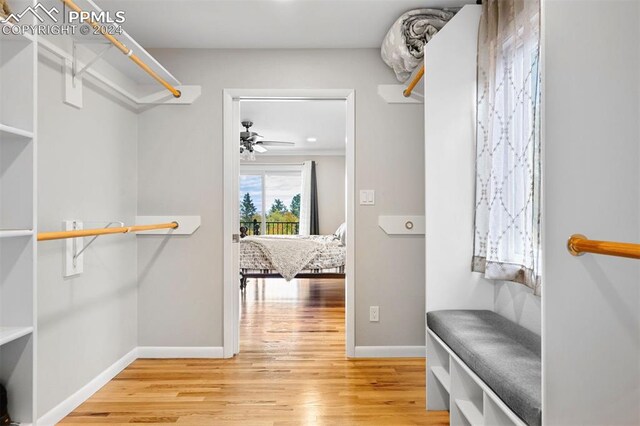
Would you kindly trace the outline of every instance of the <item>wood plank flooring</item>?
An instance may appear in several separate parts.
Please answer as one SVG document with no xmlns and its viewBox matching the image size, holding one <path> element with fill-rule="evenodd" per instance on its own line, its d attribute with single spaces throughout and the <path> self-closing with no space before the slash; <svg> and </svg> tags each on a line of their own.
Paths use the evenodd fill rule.
<svg viewBox="0 0 640 426">
<path fill-rule="evenodd" d="M 393 425 L 448 425 L 448 412 L 425 412 L 425 359 L 369 359 L 349 360 L 345 358 L 344 325 L 344 280 L 297 280 L 287 283 L 283 280 L 266 280 L 250 280 L 242 301 L 241 338 L 241 354 L 232 359 L 160 360 L 137 360 L 60 423 L 67 424 L 107 424 L 252 425 L 328 425 L 372 424 Z"/>
</svg>

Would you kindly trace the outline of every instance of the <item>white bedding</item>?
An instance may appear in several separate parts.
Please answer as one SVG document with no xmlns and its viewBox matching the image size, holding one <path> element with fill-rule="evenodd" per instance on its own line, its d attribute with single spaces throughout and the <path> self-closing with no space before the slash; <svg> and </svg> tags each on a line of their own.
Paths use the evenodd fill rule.
<svg viewBox="0 0 640 426">
<path fill-rule="evenodd" d="M 284 239 L 288 241 L 280 245 L 288 249 L 306 246 L 313 246 L 317 248 L 309 258 L 302 256 L 295 256 L 298 260 L 295 265 L 286 266 L 286 270 L 282 270 L 282 265 L 276 265 L 273 261 L 273 254 L 269 255 L 265 253 L 265 244 L 260 244 L 256 237 L 248 237 L 241 240 L 240 247 L 240 268 L 242 273 L 277 273 L 289 280 L 299 273 L 320 273 L 324 272 L 339 273 L 344 273 L 344 267 L 346 255 L 346 248 L 333 235 L 313 236 L 308 237 L 290 236 L 280 236 L 258 237 L 268 241 L 266 245 L 270 245 L 272 250 L 278 250 L 278 243 L 270 244 L 273 240 Z M 278 257 L 282 253 L 275 253 Z"/>
</svg>

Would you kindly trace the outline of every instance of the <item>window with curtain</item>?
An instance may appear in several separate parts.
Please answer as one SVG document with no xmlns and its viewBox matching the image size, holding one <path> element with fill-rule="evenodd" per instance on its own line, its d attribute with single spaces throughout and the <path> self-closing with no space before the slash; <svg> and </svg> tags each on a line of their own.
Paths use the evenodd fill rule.
<svg viewBox="0 0 640 426">
<path fill-rule="evenodd" d="M 302 174 L 299 166 L 241 166 L 240 181 L 240 226 L 245 227 L 247 235 L 295 235 L 299 234 L 300 210 L 300 203 L 302 184 Z"/>
<path fill-rule="evenodd" d="M 511 281 L 523 284 L 533 289 L 535 294 L 540 294 L 541 288 L 540 218 L 541 210 L 541 198 L 540 83 L 539 61 L 540 31 L 540 0 L 485 0 L 479 29 L 476 158 L 476 203 L 473 269 L 490 279 Z"/>
</svg>

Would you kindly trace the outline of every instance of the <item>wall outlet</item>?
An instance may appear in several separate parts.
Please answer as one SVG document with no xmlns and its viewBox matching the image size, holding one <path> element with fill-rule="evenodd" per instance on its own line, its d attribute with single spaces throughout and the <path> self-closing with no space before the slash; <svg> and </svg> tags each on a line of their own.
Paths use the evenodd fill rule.
<svg viewBox="0 0 640 426">
<path fill-rule="evenodd" d="M 370 322 L 379 322 L 379 306 L 370 306 L 370 319 L 369 317 Z"/>
</svg>

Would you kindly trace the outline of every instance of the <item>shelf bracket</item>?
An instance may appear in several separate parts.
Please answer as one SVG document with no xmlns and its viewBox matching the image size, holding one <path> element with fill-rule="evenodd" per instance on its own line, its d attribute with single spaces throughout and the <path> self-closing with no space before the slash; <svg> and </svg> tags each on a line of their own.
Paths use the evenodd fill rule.
<svg viewBox="0 0 640 426">
<path fill-rule="evenodd" d="M 83 272 L 83 255 L 85 251 L 99 236 L 94 236 L 89 242 L 85 244 L 83 238 L 70 238 L 65 241 L 64 256 L 64 278 L 82 274 Z M 85 223 L 92 223 L 90 222 L 83 222 L 76 220 L 68 220 L 64 222 L 64 229 L 68 231 L 80 230 L 84 229 Z M 111 221 L 103 228 L 108 228 L 114 225 L 124 226 L 124 223 L 119 221 Z"/>
<path fill-rule="evenodd" d="M 100 51 L 81 68 L 79 69 L 77 46 L 79 43 L 74 41 L 72 45 L 72 54 L 71 59 L 64 59 L 65 83 L 65 103 L 80 109 L 83 107 L 83 84 L 82 75 L 101 58 L 114 46 L 110 43 L 100 42 L 98 44 L 106 46 Z"/>
<path fill-rule="evenodd" d="M 85 65 L 85 66 L 78 71 L 78 65 L 76 49 L 76 41 L 73 44 L 73 65 L 72 74 L 74 79 L 80 78 L 84 72 L 88 70 L 93 64 L 104 56 L 113 46 L 112 44 L 108 43 L 100 43 L 106 46 L 99 52 L 89 61 Z"/>
<path fill-rule="evenodd" d="M 78 251 L 73 255 L 73 262 L 74 266 L 75 266 L 79 257 L 99 236 L 95 236 Z M 106 229 L 110 227 L 115 224 L 119 225 L 119 227 L 124 227 L 124 222 L 114 221 L 109 223 L 103 228 Z M 75 240 L 77 239 L 72 239 Z"/>
</svg>

